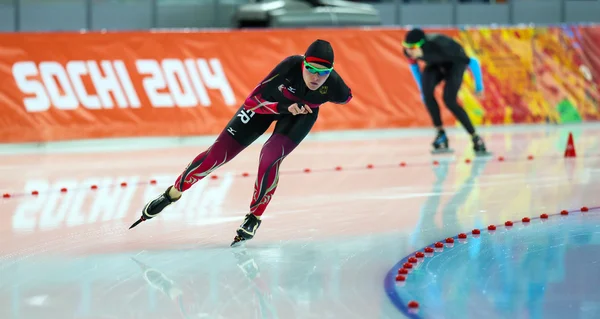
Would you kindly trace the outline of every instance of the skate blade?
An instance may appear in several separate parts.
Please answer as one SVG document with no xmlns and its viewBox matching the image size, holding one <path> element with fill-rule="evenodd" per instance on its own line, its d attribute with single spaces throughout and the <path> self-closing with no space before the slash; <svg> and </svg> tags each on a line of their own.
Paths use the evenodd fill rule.
<svg viewBox="0 0 600 319">
<path fill-rule="evenodd" d="M 454 153 L 454 150 L 450 148 L 446 149 L 435 149 L 431 150 L 431 154 L 435 154 L 433 155 L 440 154 L 447 154 Z"/>
<path fill-rule="evenodd" d="M 141 218 L 132 224 L 129 228 L 130 229 L 131 229 L 138 225 L 142 222 L 146 220 L 144 217 L 141 217 Z"/>
<path fill-rule="evenodd" d="M 231 247 L 237 247 L 242 246 L 245 242 L 247 240 L 239 236 L 235 236 L 234 240 L 233 241 L 230 246 Z"/>
</svg>

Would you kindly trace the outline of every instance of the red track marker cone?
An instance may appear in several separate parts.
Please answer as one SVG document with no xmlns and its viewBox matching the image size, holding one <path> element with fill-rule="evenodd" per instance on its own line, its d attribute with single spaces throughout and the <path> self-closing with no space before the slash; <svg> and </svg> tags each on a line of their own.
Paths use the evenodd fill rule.
<svg viewBox="0 0 600 319">
<path fill-rule="evenodd" d="M 565 158 L 574 157 L 576 157 L 576 152 L 574 144 L 573 136 L 571 132 L 570 131 L 567 144 L 564 155 Z"/>
</svg>

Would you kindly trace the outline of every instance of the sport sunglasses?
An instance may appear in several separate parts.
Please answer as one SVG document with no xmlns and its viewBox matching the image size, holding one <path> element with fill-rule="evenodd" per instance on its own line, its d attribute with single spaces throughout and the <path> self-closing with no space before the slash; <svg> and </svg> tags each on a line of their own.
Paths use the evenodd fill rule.
<svg viewBox="0 0 600 319">
<path fill-rule="evenodd" d="M 333 67 L 329 68 L 317 68 L 310 64 L 305 60 L 304 61 L 304 66 L 308 71 L 309 73 L 313 74 L 317 74 L 320 76 L 324 76 L 330 74 L 333 69 Z"/>
<path fill-rule="evenodd" d="M 403 42 L 402 45 L 406 48 L 412 49 L 415 48 L 419 48 L 425 43 L 425 39 L 423 39 L 415 43 L 411 43 Z"/>
</svg>

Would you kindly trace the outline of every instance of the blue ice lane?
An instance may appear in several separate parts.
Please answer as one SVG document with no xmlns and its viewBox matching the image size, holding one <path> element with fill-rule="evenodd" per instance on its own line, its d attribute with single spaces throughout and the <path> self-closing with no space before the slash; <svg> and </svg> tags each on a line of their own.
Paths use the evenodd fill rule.
<svg viewBox="0 0 600 319">
<path fill-rule="evenodd" d="M 404 286 L 397 285 L 394 280 L 397 271 L 406 259 L 391 270 L 386 279 L 386 290 L 393 303 L 407 316 L 413 318 L 600 318 L 600 211 L 595 210 L 587 213 L 577 213 L 566 216 L 551 216 L 547 221 L 533 220 L 528 226 L 518 223 L 510 230 L 500 226 L 494 234 L 483 230 L 480 238 L 473 238 L 469 233 L 467 243 L 456 242 L 452 248 L 445 247 L 443 253 L 436 252 L 433 257 L 427 257 L 408 276 Z M 421 305 L 418 314 L 409 314 L 406 305 L 410 300 L 416 300 Z"/>
</svg>

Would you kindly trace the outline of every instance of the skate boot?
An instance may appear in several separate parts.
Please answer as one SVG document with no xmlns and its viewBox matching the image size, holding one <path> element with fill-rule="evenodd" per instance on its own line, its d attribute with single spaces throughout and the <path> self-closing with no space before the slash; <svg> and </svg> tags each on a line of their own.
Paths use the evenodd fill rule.
<svg viewBox="0 0 600 319">
<path fill-rule="evenodd" d="M 487 151 L 486 147 L 483 141 L 478 135 L 474 135 L 472 139 L 473 143 L 473 149 L 475 153 L 476 156 L 486 156 L 491 155 L 491 153 Z"/>
<path fill-rule="evenodd" d="M 171 199 L 168 194 L 172 186 L 169 186 L 164 193 L 159 196 L 145 205 L 142 211 L 142 215 L 138 221 L 131 225 L 129 229 L 130 229 L 136 226 L 140 223 L 144 221 L 152 218 L 159 214 L 165 208 L 172 203 L 180 199 L 181 197 L 175 199 Z"/>
<path fill-rule="evenodd" d="M 253 214 L 249 213 L 245 217 L 244 221 L 237 230 L 237 236 L 235 236 L 234 240 L 230 246 L 233 246 L 244 241 L 252 239 L 254 236 L 261 223 L 261 221 L 258 217 Z"/>
<path fill-rule="evenodd" d="M 453 150 L 449 148 L 449 141 L 444 131 L 439 131 L 438 134 L 432 144 L 433 147 L 432 154 L 453 153 Z"/>
</svg>

